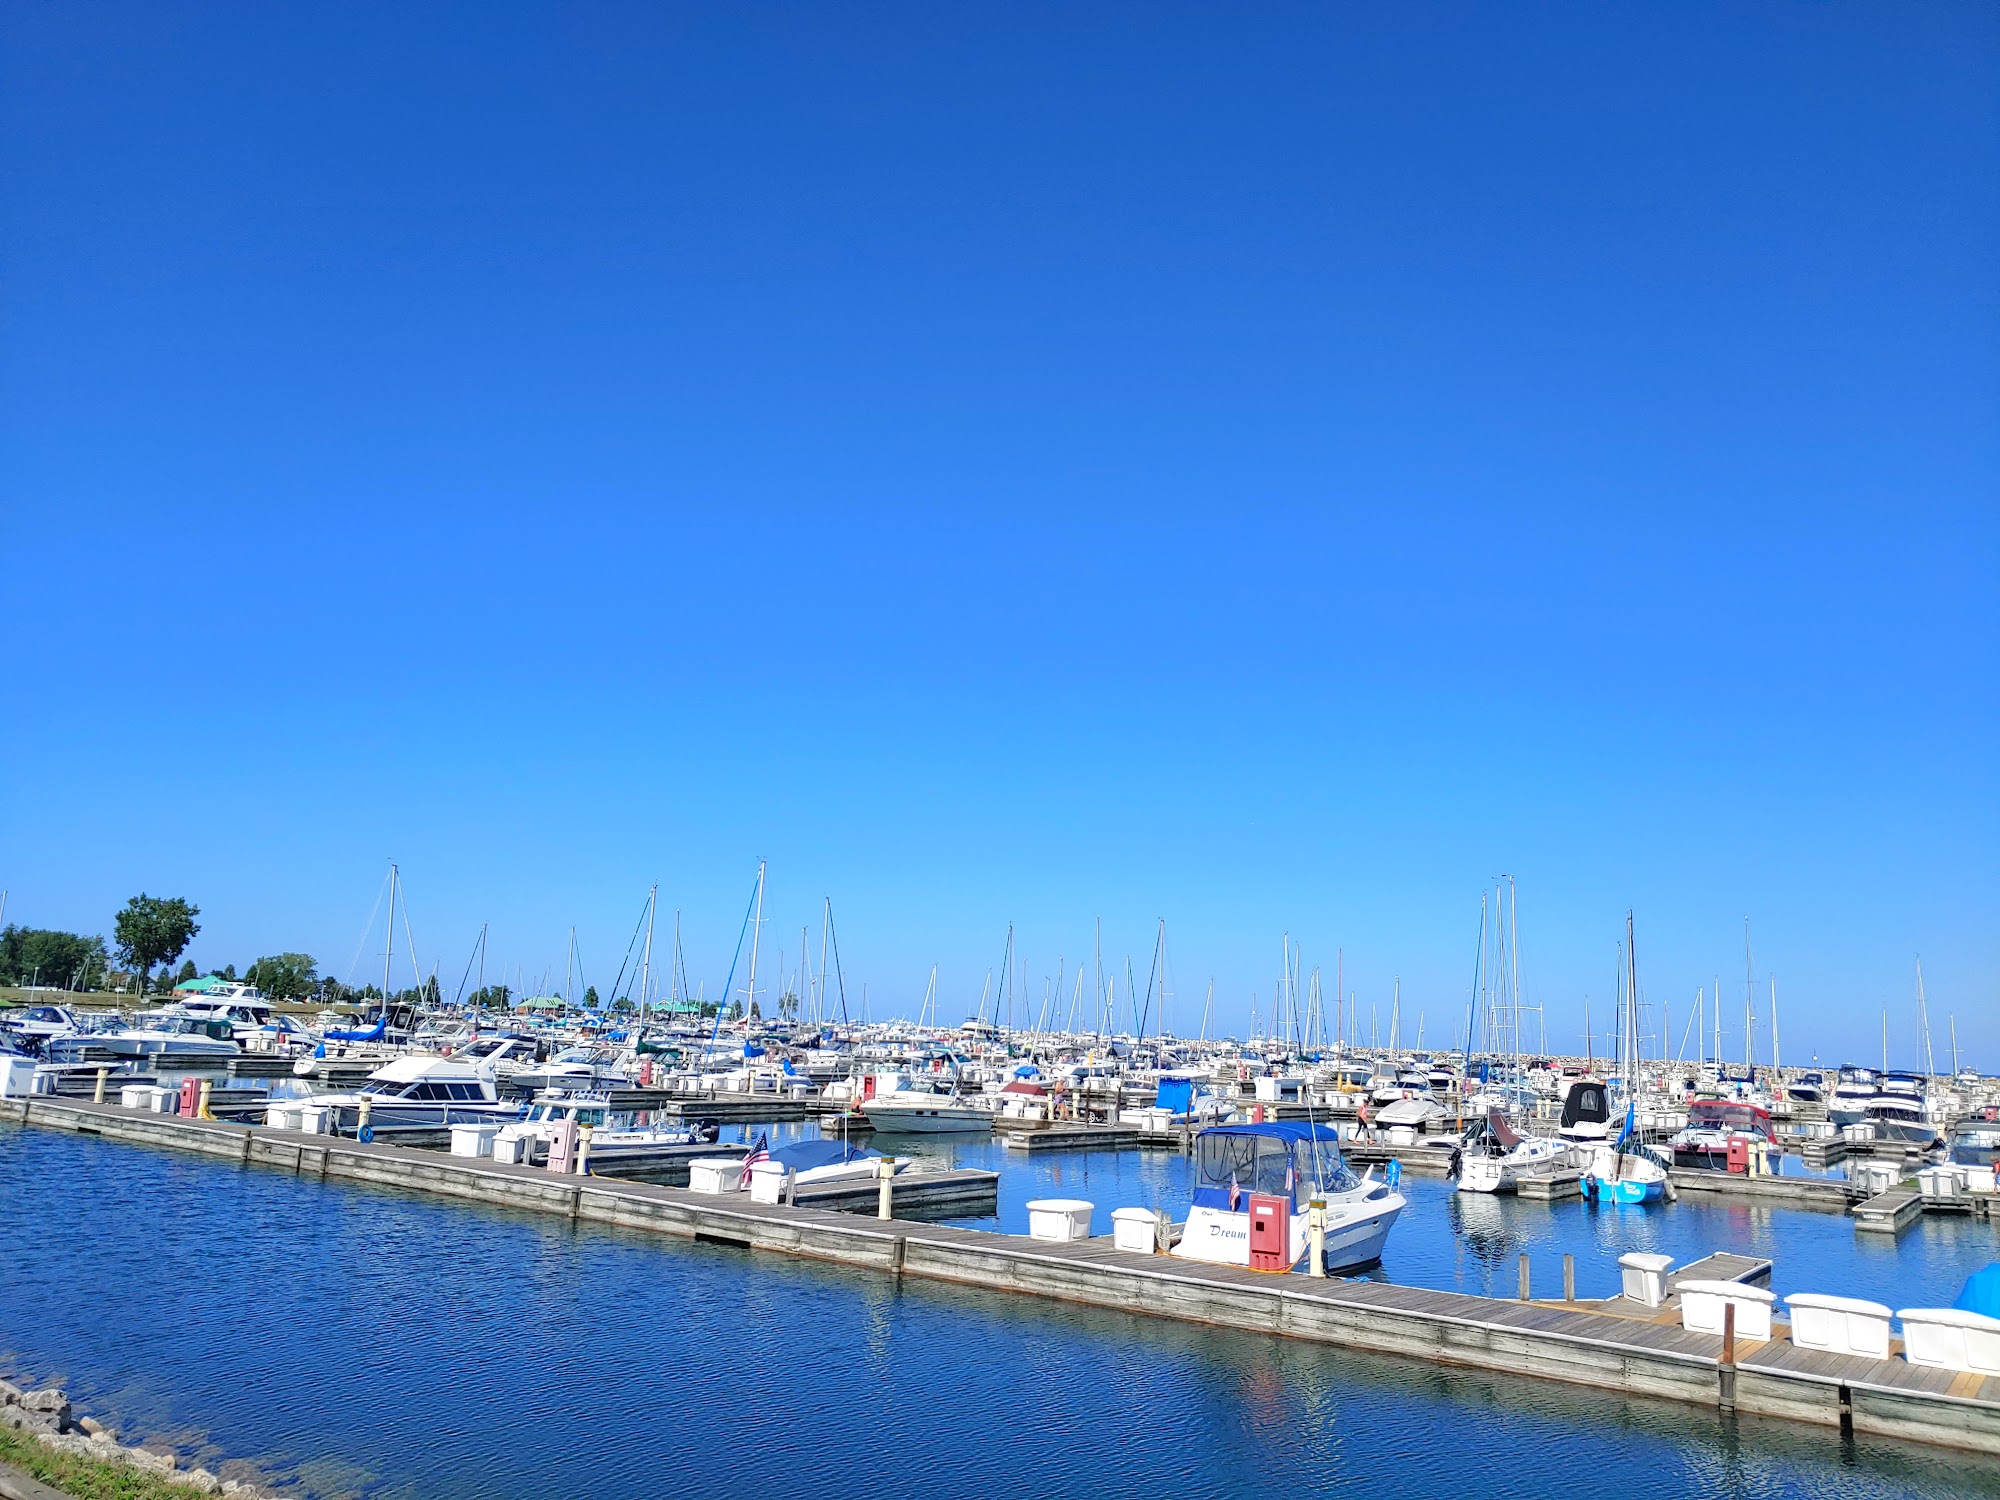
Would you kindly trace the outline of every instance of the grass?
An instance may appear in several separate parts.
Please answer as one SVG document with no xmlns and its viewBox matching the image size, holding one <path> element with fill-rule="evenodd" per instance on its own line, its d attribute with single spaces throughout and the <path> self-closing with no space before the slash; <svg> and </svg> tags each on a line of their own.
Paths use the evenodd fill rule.
<svg viewBox="0 0 2000 1500">
<path fill-rule="evenodd" d="M 79 1500 L 191 1500 L 197 1493 L 184 1485 L 172 1484 L 159 1474 L 110 1461 L 73 1455 L 45 1446 L 28 1433 L 0 1427 L 0 1460 Z"/>
</svg>

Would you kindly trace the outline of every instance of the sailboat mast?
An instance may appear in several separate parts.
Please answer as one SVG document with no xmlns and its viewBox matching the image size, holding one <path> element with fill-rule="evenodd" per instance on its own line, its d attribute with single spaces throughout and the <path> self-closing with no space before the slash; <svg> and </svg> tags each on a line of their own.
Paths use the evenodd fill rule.
<svg viewBox="0 0 2000 1500">
<path fill-rule="evenodd" d="M 1770 977 L 1770 1018 L 1772 1033 L 1772 1067 L 1774 1072 L 1781 1068 L 1779 1014 L 1775 980 L 1775 976 Z"/>
<path fill-rule="evenodd" d="M 760 859 L 755 902 L 755 914 L 751 937 L 752 945 L 746 991 L 746 1004 L 744 1016 L 746 1022 L 755 1012 L 755 984 L 762 920 L 762 910 L 765 888 L 766 862 Z"/>
<path fill-rule="evenodd" d="M 658 885 L 654 883 L 649 893 L 646 933 L 642 955 L 638 1025 L 642 1033 L 647 1016 L 650 976 L 650 955 L 653 939 Z"/>
<path fill-rule="evenodd" d="M 385 942 L 382 1012 L 386 1016 L 389 1001 L 391 965 L 393 956 L 393 938 L 394 918 L 399 882 L 398 866 L 392 861 L 387 924 Z"/>
</svg>

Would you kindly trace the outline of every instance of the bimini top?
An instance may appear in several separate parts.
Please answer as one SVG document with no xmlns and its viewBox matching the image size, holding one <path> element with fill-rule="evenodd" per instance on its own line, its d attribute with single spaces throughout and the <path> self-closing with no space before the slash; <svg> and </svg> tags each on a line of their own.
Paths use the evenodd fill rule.
<svg viewBox="0 0 2000 1500">
<path fill-rule="evenodd" d="M 1292 1143 L 1309 1142 L 1324 1142 L 1338 1147 L 1341 1138 L 1336 1127 L 1313 1122 L 1281 1121 L 1260 1124 L 1242 1123 L 1213 1126 L 1200 1133 L 1205 1136 L 1223 1135 L 1252 1136 L 1281 1139 Z"/>
</svg>

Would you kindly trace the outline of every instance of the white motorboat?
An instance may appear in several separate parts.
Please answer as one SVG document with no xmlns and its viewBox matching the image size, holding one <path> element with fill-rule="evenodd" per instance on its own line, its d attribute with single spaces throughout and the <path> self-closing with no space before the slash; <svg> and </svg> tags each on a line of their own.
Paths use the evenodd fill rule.
<svg viewBox="0 0 2000 1500">
<path fill-rule="evenodd" d="M 859 1104 L 859 1109 L 880 1132 L 914 1134 L 985 1133 L 991 1130 L 995 1116 L 994 1107 L 956 1093 L 947 1085 L 910 1083 L 884 1092 L 876 1092 Z"/>
<path fill-rule="evenodd" d="M 234 1059 L 243 1051 L 233 1038 L 234 1026 L 229 1020 L 206 1019 L 170 1011 L 141 1015 L 133 1024 L 102 1031 L 76 1032 L 52 1038 L 46 1046 L 51 1062 L 84 1062 L 106 1057 L 126 1059 L 163 1059 L 176 1062 Z"/>
<path fill-rule="evenodd" d="M 362 1101 L 368 1102 L 370 1127 L 444 1127 L 455 1124 L 500 1123 L 520 1118 L 519 1104 L 500 1101 L 492 1074 L 458 1057 L 412 1055 L 395 1059 L 374 1071 L 360 1091 L 310 1095 L 292 1102 L 302 1105 L 328 1107 L 335 1132 L 358 1128 Z"/>
<path fill-rule="evenodd" d="M 548 1145 L 566 1122 L 591 1126 L 591 1160 L 601 1163 L 644 1158 L 670 1146 L 713 1144 L 719 1137 L 719 1126 L 713 1120 L 685 1120 L 649 1111 L 612 1108 L 607 1097 L 584 1094 L 551 1094 L 534 1099 L 522 1120 L 502 1126 L 500 1137 L 532 1139 Z"/>
<path fill-rule="evenodd" d="M 1119 1123 L 1134 1125 L 1143 1130 L 1156 1133 L 1186 1126 L 1201 1128 L 1226 1123 L 1234 1118 L 1237 1109 L 1231 1100 L 1210 1088 L 1204 1075 L 1190 1069 L 1160 1074 L 1154 1104 L 1148 1107 L 1124 1109 L 1118 1113 Z"/>
<path fill-rule="evenodd" d="M 1407 1200 L 1384 1183 L 1354 1175 L 1341 1158 L 1337 1131 L 1329 1126 L 1303 1122 L 1225 1125 L 1204 1130 L 1195 1142 L 1196 1183 L 1189 1214 L 1171 1253 L 1182 1258 L 1275 1271 L 1290 1271 L 1304 1258 L 1310 1245 L 1312 1204 L 1318 1199 L 1325 1215 L 1324 1268 L 1330 1273 L 1358 1269 L 1380 1261 L 1388 1235 Z"/>
</svg>

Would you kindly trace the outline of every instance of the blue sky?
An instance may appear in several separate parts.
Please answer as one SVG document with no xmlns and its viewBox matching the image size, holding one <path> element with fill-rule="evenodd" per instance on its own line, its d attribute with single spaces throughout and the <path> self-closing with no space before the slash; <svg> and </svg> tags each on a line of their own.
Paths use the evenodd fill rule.
<svg viewBox="0 0 2000 1500">
<path fill-rule="evenodd" d="M 1032 993 L 1093 941 L 1143 970 L 1164 917 L 1181 1024 L 1214 977 L 1219 1028 L 1268 1003 L 1286 932 L 1385 1018 L 1395 980 L 1435 1043 L 1463 1008 L 1481 889 L 1503 872 L 1520 880 L 1524 977 L 1557 1043 L 1580 1047 L 1584 995 L 1604 1006 L 1626 908 L 1635 908 L 1644 992 L 1675 1018 L 1719 974 L 1739 1050 L 1743 917 L 1751 918 L 1760 989 L 1778 977 L 1786 1057 L 1874 1056 L 1882 1010 L 1907 1061 L 1914 957 L 1967 1054 L 2000 1069 L 2000 433 L 1999 17 L 1987 6 L 587 7 L 12 6 L 0 18 L 0 431 L 10 680 L 0 841 L 8 920 L 95 930 L 137 889 L 198 900 L 204 965 L 303 948 L 345 976 L 390 857 L 406 873 L 419 957 L 454 980 L 483 921 L 507 978 L 559 972 L 572 923 L 592 979 L 609 978 L 651 882 L 683 917 L 690 973 L 719 989 L 758 858 L 770 861 L 770 941 L 791 950 L 831 894 L 850 980 L 878 1013 L 913 1007 L 935 962 L 950 1012 L 968 1009 L 1015 923 Z"/>
</svg>

